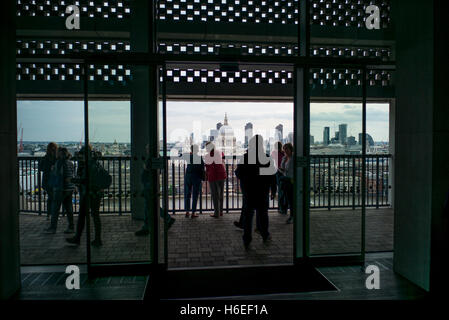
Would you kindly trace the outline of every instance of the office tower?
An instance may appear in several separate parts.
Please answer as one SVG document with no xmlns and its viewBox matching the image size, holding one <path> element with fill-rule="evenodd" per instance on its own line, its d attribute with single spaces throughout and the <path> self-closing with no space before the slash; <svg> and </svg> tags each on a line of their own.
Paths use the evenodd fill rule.
<svg viewBox="0 0 449 320">
<path fill-rule="evenodd" d="M 247 148 L 249 140 L 253 137 L 253 124 L 251 123 L 247 123 L 245 126 L 245 138 L 244 147 Z"/>
<path fill-rule="evenodd" d="M 326 146 L 330 144 L 330 128 L 328 127 L 324 127 L 323 136 L 323 145 L 327 145 Z"/>
<path fill-rule="evenodd" d="M 347 134 L 347 124 L 340 124 L 339 127 L 339 141 L 342 145 L 346 144 Z"/>
<path fill-rule="evenodd" d="M 310 145 L 314 145 L 314 136 L 310 135 Z"/>
<path fill-rule="evenodd" d="M 374 146 L 374 144 L 375 144 L 373 139 L 371 135 L 367 133 L 366 135 L 367 145 L 370 146 Z"/>
<path fill-rule="evenodd" d="M 282 143 L 283 139 L 283 126 L 282 124 L 278 124 L 280 125 L 276 126 L 275 131 L 275 137 L 276 141 L 281 141 Z"/>
</svg>

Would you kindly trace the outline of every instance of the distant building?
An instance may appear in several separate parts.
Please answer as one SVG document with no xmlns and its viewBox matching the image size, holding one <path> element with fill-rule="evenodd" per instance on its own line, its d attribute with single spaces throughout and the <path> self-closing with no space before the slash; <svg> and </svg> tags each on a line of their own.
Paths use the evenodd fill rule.
<svg viewBox="0 0 449 320">
<path fill-rule="evenodd" d="M 337 131 L 335 134 L 335 138 L 333 140 L 334 142 L 332 143 L 340 143 L 340 133 Z"/>
<path fill-rule="evenodd" d="M 352 146 L 357 144 L 355 137 L 351 136 L 347 138 L 346 143 L 348 146 Z"/>
<path fill-rule="evenodd" d="M 292 143 L 292 144 L 294 143 L 294 139 L 293 134 L 291 131 L 288 135 L 288 138 L 287 136 L 286 142 Z"/>
<path fill-rule="evenodd" d="M 373 139 L 367 132 L 366 137 L 366 142 L 367 146 L 374 146 L 375 144 Z M 362 145 L 363 139 L 363 134 L 361 133 L 359 133 L 359 145 Z"/>
<path fill-rule="evenodd" d="M 247 123 L 245 126 L 245 138 L 244 147 L 247 148 L 249 140 L 253 137 L 253 124 L 251 123 Z"/>
<path fill-rule="evenodd" d="M 220 129 L 220 128 L 224 125 L 220 122 L 216 124 L 216 130 L 219 131 Z"/>
<path fill-rule="evenodd" d="M 314 136 L 310 135 L 310 145 L 314 145 Z"/>
<path fill-rule="evenodd" d="M 347 134 L 347 124 L 340 124 L 339 127 L 339 138 L 340 144 L 344 145 L 346 144 Z"/>
<path fill-rule="evenodd" d="M 277 141 L 281 141 L 282 143 L 283 139 L 283 126 L 284 125 L 280 124 L 279 125 L 275 127 L 275 140 Z"/>
<path fill-rule="evenodd" d="M 330 144 L 330 128 L 328 127 L 324 127 L 323 136 L 323 145 L 327 146 L 328 145 Z"/>
<path fill-rule="evenodd" d="M 366 136 L 367 141 L 367 145 L 372 146 L 376 145 L 375 144 L 374 140 L 373 140 L 372 136 L 367 133 Z"/>
<path fill-rule="evenodd" d="M 225 113 L 224 123 L 220 128 L 217 139 L 215 139 L 215 144 L 217 148 L 218 149 L 222 151 L 225 155 L 231 155 L 235 154 L 236 150 L 236 137 L 235 139 L 233 128 L 229 125 L 227 117 L 227 114 Z"/>
</svg>

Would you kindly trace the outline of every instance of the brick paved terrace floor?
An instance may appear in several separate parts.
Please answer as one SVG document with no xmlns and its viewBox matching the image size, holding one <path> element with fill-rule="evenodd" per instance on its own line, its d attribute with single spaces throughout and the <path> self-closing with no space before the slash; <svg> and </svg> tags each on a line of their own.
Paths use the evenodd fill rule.
<svg viewBox="0 0 449 320">
<path fill-rule="evenodd" d="M 270 230 L 273 240 L 269 245 L 264 245 L 259 234 L 253 234 L 252 250 L 244 251 L 242 243 L 242 231 L 233 226 L 233 221 L 238 220 L 240 213 L 228 213 L 218 219 L 212 219 L 207 212 L 194 220 L 185 218 L 183 213 L 175 214 L 176 221 L 168 232 L 168 263 L 170 268 L 216 266 L 276 264 L 292 263 L 293 226 L 285 223 L 287 217 L 276 212 L 269 212 Z M 64 231 L 66 226 L 65 216 L 60 218 L 57 234 L 52 235 L 44 234 L 43 230 L 49 225 L 45 215 L 28 214 L 22 213 L 20 217 L 21 261 L 22 265 L 42 265 L 53 264 L 86 263 L 86 247 L 84 234 L 80 247 L 66 244 Z M 313 210 L 311 214 L 310 231 L 311 231 L 310 246 L 312 254 L 341 253 L 359 252 L 360 248 L 361 227 L 361 210 Z M 135 237 L 134 232 L 140 228 L 143 222 L 134 220 L 129 215 L 105 215 L 101 216 L 103 228 L 103 246 L 99 248 L 92 248 L 92 263 L 140 262 L 148 260 L 150 250 L 149 237 Z M 393 247 L 393 209 L 366 209 L 366 246 L 368 252 L 391 251 Z"/>
</svg>

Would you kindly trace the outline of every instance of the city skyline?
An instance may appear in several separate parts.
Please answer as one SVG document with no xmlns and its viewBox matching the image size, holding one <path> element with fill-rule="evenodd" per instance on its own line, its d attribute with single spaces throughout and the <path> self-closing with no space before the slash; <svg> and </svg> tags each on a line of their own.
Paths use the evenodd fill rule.
<svg viewBox="0 0 449 320">
<path fill-rule="evenodd" d="M 197 137 L 210 136 L 210 130 L 216 128 L 216 124 L 223 121 L 226 112 L 230 124 L 238 141 L 244 145 L 245 139 L 245 126 L 248 122 L 253 124 L 253 134 L 262 134 L 265 139 L 274 138 L 276 125 L 282 124 L 284 139 L 293 129 L 293 103 L 210 102 L 177 102 L 169 101 L 167 105 L 167 142 L 174 142 L 182 141 L 193 132 L 198 132 Z M 23 128 L 23 141 L 77 141 L 84 140 L 84 128 L 83 101 L 18 101 L 18 129 Z M 90 135 L 90 141 L 95 142 L 111 143 L 115 141 L 122 143 L 130 143 L 130 130 L 131 120 L 129 101 L 93 101 L 89 103 Z M 339 125 L 343 123 L 348 125 L 347 137 L 352 136 L 357 138 L 362 126 L 361 104 L 327 103 L 311 103 L 310 135 L 314 137 L 316 143 L 322 143 L 324 127 L 330 127 L 330 136 L 334 137 Z M 388 104 L 367 104 L 367 131 L 376 142 L 389 142 L 389 111 Z M 18 132 L 18 141 L 21 133 Z"/>
</svg>

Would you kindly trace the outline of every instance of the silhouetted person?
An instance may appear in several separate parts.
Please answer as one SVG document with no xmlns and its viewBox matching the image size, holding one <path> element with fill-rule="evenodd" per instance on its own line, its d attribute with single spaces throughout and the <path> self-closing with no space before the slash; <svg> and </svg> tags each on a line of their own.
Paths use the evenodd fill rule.
<svg viewBox="0 0 449 320">
<path fill-rule="evenodd" d="M 206 150 L 207 152 L 205 158 L 206 174 L 206 178 L 209 183 L 212 198 L 214 206 L 214 214 L 211 214 L 211 217 L 218 218 L 223 215 L 224 186 L 227 176 L 225 167 L 223 161 L 224 156 L 222 152 L 215 149 L 215 145 L 209 141 L 206 145 Z"/>
<path fill-rule="evenodd" d="M 280 181 L 281 187 L 287 199 L 288 207 L 290 210 L 290 216 L 286 222 L 289 224 L 293 222 L 293 192 L 294 172 L 293 149 L 293 145 L 290 143 L 286 143 L 283 147 L 285 155 L 283 159 L 279 170 L 282 174 Z"/>
<path fill-rule="evenodd" d="M 288 206 L 288 201 L 283 189 L 279 186 L 281 186 L 281 178 L 283 175 L 279 169 L 281 165 L 282 161 L 285 156 L 285 152 L 283 150 L 283 146 L 282 144 L 279 140 L 275 145 L 275 149 L 272 151 L 271 156 L 273 159 L 277 170 L 276 175 L 277 186 L 278 200 L 278 211 L 283 214 L 287 214 Z"/>
<path fill-rule="evenodd" d="M 183 157 L 187 162 L 186 172 L 184 178 L 184 205 L 186 212 L 186 218 L 188 218 L 191 210 L 191 219 L 198 217 L 196 213 L 197 203 L 201 188 L 202 182 L 205 176 L 205 166 L 202 157 L 198 154 L 199 150 L 198 145 L 192 145 L 190 153 Z"/>
<path fill-rule="evenodd" d="M 152 198 L 151 196 L 154 191 L 151 186 L 151 180 L 150 175 L 151 165 L 150 150 L 149 145 L 146 145 L 145 152 L 146 150 L 147 159 L 144 164 L 143 169 L 141 176 L 141 181 L 144 188 L 143 192 L 144 200 L 144 224 L 141 229 L 135 232 L 135 236 L 145 236 L 149 235 L 150 231 L 150 209 Z M 160 217 L 166 219 L 169 229 L 175 221 L 167 212 L 160 208 Z"/>
<path fill-rule="evenodd" d="M 53 186 L 53 191 L 54 199 L 51 206 L 51 220 L 50 227 L 46 229 L 46 233 L 55 233 L 57 228 L 58 219 L 61 206 L 62 205 L 67 214 L 68 226 L 64 233 L 74 233 L 74 228 L 72 198 L 73 191 L 75 190 L 75 186 L 72 182 L 74 171 L 73 164 L 70 160 L 71 156 L 67 149 L 68 148 L 59 148 L 57 152 L 57 160 L 54 166 L 51 174 L 54 175 L 58 183 Z"/>
<path fill-rule="evenodd" d="M 263 139 L 261 135 L 256 135 L 250 139 L 247 152 L 244 155 L 242 161 L 238 165 L 235 173 L 240 182 L 244 200 L 244 204 L 243 208 L 244 216 L 243 222 L 244 226 L 243 243 L 247 250 L 252 240 L 252 223 L 254 212 L 256 210 L 256 225 L 265 244 L 272 239 L 269 230 L 269 223 L 268 216 L 269 198 L 270 188 L 271 190 L 272 198 L 276 192 L 276 183 L 274 162 L 265 152 L 263 146 Z"/>
<path fill-rule="evenodd" d="M 77 156 L 78 163 L 77 178 L 80 197 L 80 207 L 75 236 L 65 240 L 69 243 L 79 245 L 81 236 L 85 225 L 86 214 L 89 210 L 93 218 L 95 237 L 91 244 L 93 246 L 102 246 L 101 233 L 101 223 L 99 211 L 102 199 L 104 195 L 104 189 L 97 186 L 103 182 L 99 180 L 100 176 L 95 173 L 100 171 L 103 168 L 97 159 L 102 155 L 92 150 L 91 146 L 88 146 L 88 148 L 82 147 Z M 85 172 L 87 164 L 88 165 L 89 179 L 89 195 L 86 194 L 86 188 L 85 183 L 82 183 L 82 179 L 86 179 Z M 85 152 L 88 152 L 88 163 L 85 162 Z"/>
<path fill-rule="evenodd" d="M 47 219 L 50 217 L 52 204 L 54 198 L 53 193 L 53 188 L 49 186 L 49 180 L 50 172 L 52 168 L 56 162 L 57 144 L 52 142 L 47 145 L 46 155 L 39 161 L 38 170 L 43 173 L 42 178 L 42 188 L 47 194 Z"/>
</svg>

